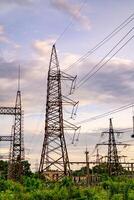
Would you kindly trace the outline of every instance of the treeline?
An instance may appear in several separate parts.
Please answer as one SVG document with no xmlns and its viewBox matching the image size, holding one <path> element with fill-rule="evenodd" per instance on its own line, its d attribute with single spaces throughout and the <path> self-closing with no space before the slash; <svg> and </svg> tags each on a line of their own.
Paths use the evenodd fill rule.
<svg viewBox="0 0 134 200">
<path fill-rule="evenodd" d="M 39 178 L 37 173 L 32 173 L 30 169 L 30 164 L 26 161 L 24 161 L 24 175 L 22 178 L 20 183 L 11 180 L 7 180 L 7 174 L 8 164 L 4 161 L 0 161 L 0 200 L 134 200 L 134 180 L 131 175 L 131 179 L 127 178 L 127 176 L 121 175 L 123 176 L 109 178 L 107 174 L 104 166 L 99 166 L 102 167 L 98 169 L 98 166 L 93 169 L 94 173 L 100 171 L 101 179 L 99 183 L 95 186 L 91 185 L 87 187 L 81 183 L 77 184 L 70 178 L 65 178 L 58 182 L 52 182 Z M 86 168 L 82 168 L 74 172 L 74 175 L 78 176 L 82 176 L 86 174 Z"/>
<path fill-rule="evenodd" d="M 134 180 L 130 180 L 126 178 L 120 178 L 118 181 L 115 177 L 115 179 L 110 179 L 106 181 L 104 181 L 97 186 L 83 187 L 84 186 L 77 187 L 72 180 L 68 178 L 64 178 L 62 181 L 54 183 L 41 180 L 38 178 L 33 176 L 33 175 L 30 177 L 23 177 L 22 183 L 12 182 L 14 181 L 8 180 L 0 179 L 0 199 L 3 200 L 134 200 Z"/>
</svg>

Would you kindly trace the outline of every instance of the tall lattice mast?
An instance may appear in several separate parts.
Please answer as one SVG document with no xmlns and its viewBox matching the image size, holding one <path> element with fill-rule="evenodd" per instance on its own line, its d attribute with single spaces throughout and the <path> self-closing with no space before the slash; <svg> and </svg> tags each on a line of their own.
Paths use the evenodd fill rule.
<svg viewBox="0 0 134 200">
<path fill-rule="evenodd" d="M 40 164 L 39 168 L 39 172 L 44 174 L 47 177 L 58 180 L 60 178 L 69 174 L 70 172 L 69 159 L 64 135 L 63 116 L 62 103 L 61 82 L 61 73 L 59 68 L 59 64 L 56 51 L 55 45 L 53 45 L 51 55 L 48 74 L 47 87 L 47 94 L 46 111 L 45 128 L 45 132 L 43 146 L 41 156 Z"/>
<path fill-rule="evenodd" d="M 23 112 L 21 106 L 21 99 L 20 82 L 20 66 L 19 69 L 18 86 L 17 97 L 16 95 L 15 112 L 15 120 L 14 124 L 13 137 L 11 157 L 11 161 L 9 162 L 11 166 L 9 167 L 11 171 L 10 172 L 10 177 L 8 178 L 19 180 L 21 176 L 23 173 L 23 167 L 22 162 L 24 159 L 24 140 L 23 135 L 22 120 Z"/>
</svg>

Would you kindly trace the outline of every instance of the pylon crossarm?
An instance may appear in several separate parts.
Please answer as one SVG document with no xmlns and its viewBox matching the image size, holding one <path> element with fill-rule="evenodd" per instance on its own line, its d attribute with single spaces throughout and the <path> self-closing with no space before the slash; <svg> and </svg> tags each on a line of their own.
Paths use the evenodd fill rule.
<svg viewBox="0 0 134 200">
<path fill-rule="evenodd" d="M 0 107 L 0 115 L 11 115 L 20 114 L 21 112 L 19 111 L 21 110 L 14 107 Z"/>
<path fill-rule="evenodd" d="M 0 141 L 12 141 L 13 140 L 12 136 L 0 136 Z"/>
<path fill-rule="evenodd" d="M 123 146 L 132 146 L 132 144 L 119 143 L 116 143 L 116 145 Z M 99 143 L 97 144 L 98 146 L 103 145 L 109 145 L 109 143 Z"/>
</svg>

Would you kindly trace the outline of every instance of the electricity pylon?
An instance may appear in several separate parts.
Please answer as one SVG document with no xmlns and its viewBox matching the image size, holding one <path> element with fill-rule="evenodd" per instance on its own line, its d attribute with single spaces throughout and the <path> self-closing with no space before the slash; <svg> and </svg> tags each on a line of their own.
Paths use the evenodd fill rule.
<svg viewBox="0 0 134 200">
<path fill-rule="evenodd" d="M 23 170 L 24 152 L 24 143 L 23 130 L 22 123 L 23 117 L 23 113 L 21 105 L 21 99 L 20 82 L 20 67 L 19 69 L 18 85 L 18 89 L 16 97 L 15 110 L 15 119 L 13 127 L 13 131 L 12 138 L 13 136 L 12 146 L 10 148 L 11 150 L 10 154 L 10 158 L 9 165 L 10 173 L 8 173 L 8 177 L 9 179 L 20 180 L 20 179 L 23 174 Z"/>
<path fill-rule="evenodd" d="M 117 149 L 115 138 L 113 126 L 111 117 L 110 119 L 109 132 L 109 140 L 108 144 L 109 142 L 108 149 L 108 169 L 110 176 L 113 172 L 115 174 L 119 174 L 119 161 Z"/>
<path fill-rule="evenodd" d="M 46 109 L 45 128 L 45 132 L 43 145 L 42 150 L 40 163 L 39 168 L 39 173 L 44 175 L 45 177 L 50 179 L 57 180 L 63 177 L 63 176 L 67 176 L 70 175 L 70 168 L 68 155 L 65 138 L 64 133 L 63 107 L 62 107 L 64 102 L 70 103 L 69 102 L 69 98 L 64 97 L 64 101 L 63 98 L 61 88 L 61 80 L 68 80 L 72 81 L 72 89 L 75 89 L 74 88 L 73 84 L 76 77 L 75 78 L 66 74 L 67 73 L 61 73 L 57 56 L 56 49 L 55 45 L 53 45 L 50 60 L 48 73 L 47 86 L 47 92 Z M 65 124 L 66 128 L 72 128 L 71 124 L 67 123 Z"/>
<path fill-rule="evenodd" d="M 13 107 L 0 107 L 0 115 L 9 115 L 14 116 L 14 124 L 12 128 L 12 135 L 10 136 L 0 136 L 0 141 L 10 141 L 10 154 L 9 159 L 8 174 L 8 178 L 11 179 L 19 181 L 20 180 L 22 175 L 23 175 L 23 169 L 24 151 L 24 142 L 22 122 L 23 118 L 23 113 L 21 105 L 21 100 L 20 81 L 20 68 L 19 66 L 18 86 L 18 90 L 17 92 L 15 106 Z"/>
<path fill-rule="evenodd" d="M 108 169 L 109 176 L 116 175 L 120 174 L 122 170 L 121 164 L 119 162 L 119 158 L 117 149 L 117 145 L 123 145 L 125 144 L 117 143 L 116 142 L 115 137 L 115 133 L 123 133 L 119 131 L 114 131 L 113 124 L 112 125 L 112 120 L 110 117 L 109 131 L 103 132 L 104 135 L 104 133 L 108 134 L 108 143 L 96 144 L 99 145 L 107 145 L 108 147 L 107 165 Z"/>
</svg>

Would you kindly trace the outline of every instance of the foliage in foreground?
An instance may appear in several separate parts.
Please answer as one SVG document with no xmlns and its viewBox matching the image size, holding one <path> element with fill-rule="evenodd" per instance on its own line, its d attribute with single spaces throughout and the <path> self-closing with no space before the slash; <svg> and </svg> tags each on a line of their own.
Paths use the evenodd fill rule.
<svg viewBox="0 0 134 200">
<path fill-rule="evenodd" d="M 130 180 L 126 178 L 120 178 L 120 180 L 115 179 L 111 179 L 104 181 L 99 185 L 97 186 L 93 186 L 88 188 L 83 186 L 79 186 L 79 187 L 75 185 L 74 184 L 71 179 L 66 178 L 60 182 L 56 183 L 54 183 L 46 182 L 37 178 L 32 176 L 33 177 L 23 177 L 23 180 L 21 184 L 8 180 L 0 179 L 0 200 L 54 200 L 106 200 L 134 200 L 134 180 Z"/>
</svg>

